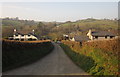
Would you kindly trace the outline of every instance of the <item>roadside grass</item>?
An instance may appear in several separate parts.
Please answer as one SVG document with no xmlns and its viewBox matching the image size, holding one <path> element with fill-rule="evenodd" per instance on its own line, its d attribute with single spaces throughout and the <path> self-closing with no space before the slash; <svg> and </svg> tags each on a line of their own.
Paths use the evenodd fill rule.
<svg viewBox="0 0 120 77">
<path fill-rule="evenodd" d="M 86 44 L 84 45 L 83 43 L 82 47 L 79 42 L 63 41 L 62 40 L 63 44 L 61 44 L 61 46 L 64 50 L 65 52 L 73 61 L 75 63 L 81 68 L 92 75 L 116 75 L 114 76 L 118 75 L 118 56 L 116 56 L 116 55 L 117 50 L 116 52 L 103 50 L 105 49 L 104 47 L 102 50 L 102 46 L 101 48 L 90 46 L 92 45 L 86 45 Z M 111 54 L 108 52 L 112 52 L 116 54 L 112 54 Z"/>
<path fill-rule="evenodd" d="M 62 47 L 65 52 L 73 61 L 74 63 L 75 61 L 75 65 L 76 64 L 87 72 L 88 71 L 92 68 L 95 64 L 94 60 L 90 57 L 88 56 L 86 56 L 82 54 L 77 53 L 74 51 L 68 46 L 64 44 L 59 45 Z"/>
<path fill-rule="evenodd" d="M 7 71 L 11 69 L 12 69 L 25 65 L 30 64 L 42 58 L 46 55 L 50 53 L 53 49 L 54 48 L 53 44 L 49 41 L 43 42 L 29 43 L 31 42 L 27 43 L 28 42 L 24 43 L 22 42 L 18 42 L 10 41 L 10 42 L 3 40 L 2 45 L 2 71 L 5 72 L 3 71 Z"/>
</svg>

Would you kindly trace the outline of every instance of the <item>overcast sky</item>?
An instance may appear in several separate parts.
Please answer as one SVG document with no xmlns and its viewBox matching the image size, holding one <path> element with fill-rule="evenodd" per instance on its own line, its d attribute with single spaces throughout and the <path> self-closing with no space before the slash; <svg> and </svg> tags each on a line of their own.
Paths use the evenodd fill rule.
<svg viewBox="0 0 120 77">
<path fill-rule="evenodd" d="M 8 2 L 2 3 L 2 6 L 0 6 L 1 10 L 1 15 L 2 19 L 4 17 L 19 17 L 21 19 L 27 19 L 39 21 L 75 21 L 81 19 L 92 18 L 90 17 L 100 19 L 106 18 L 111 19 L 118 18 L 118 4 L 117 0 L 115 1 L 117 2 L 111 2 L 113 1 L 111 0 L 108 1 L 112 1 L 110 2 Z M 108 0 L 106 0 L 104 0 L 106 1 Z"/>
<path fill-rule="evenodd" d="M 120 1 L 120 0 L 0 0 L 0 2 L 116 2 Z"/>
</svg>

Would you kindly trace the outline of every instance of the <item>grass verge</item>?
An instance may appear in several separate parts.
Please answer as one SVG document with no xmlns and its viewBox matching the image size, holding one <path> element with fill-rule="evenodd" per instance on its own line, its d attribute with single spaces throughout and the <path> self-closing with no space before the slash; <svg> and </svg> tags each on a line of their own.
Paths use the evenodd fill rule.
<svg viewBox="0 0 120 77">
<path fill-rule="evenodd" d="M 72 61 L 76 63 L 74 64 L 76 64 L 81 68 L 85 70 L 86 72 L 92 68 L 95 64 L 94 60 L 90 57 L 86 56 L 82 54 L 77 53 L 74 51 L 68 46 L 64 44 L 59 45 L 62 47 L 65 52 L 70 58 L 70 59 L 74 60 Z"/>
<path fill-rule="evenodd" d="M 74 62 L 76 64 L 81 68 L 92 75 L 114 75 L 114 76 L 118 75 L 118 57 L 114 55 L 110 54 L 112 55 L 109 54 L 109 50 L 107 54 L 106 52 L 108 51 L 104 51 L 101 49 L 93 47 L 87 45 L 83 46 L 84 45 L 80 46 L 81 45 L 77 42 L 63 41 L 64 44 L 61 44 L 61 46 L 64 50 L 65 52 Z"/>
</svg>

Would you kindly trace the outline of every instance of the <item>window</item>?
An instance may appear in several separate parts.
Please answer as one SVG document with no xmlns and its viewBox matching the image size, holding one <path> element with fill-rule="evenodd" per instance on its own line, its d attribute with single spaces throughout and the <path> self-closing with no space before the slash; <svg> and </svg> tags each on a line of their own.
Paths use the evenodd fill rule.
<svg viewBox="0 0 120 77">
<path fill-rule="evenodd" d="M 31 36 L 29 35 L 28 35 L 29 37 Z"/>
<path fill-rule="evenodd" d="M 27 40 L 31 41 L 34 39 L 30 38 Z"/>
<path fill-rule="evenodd" d="M 20 35 L 23 36 L 25 35 Z"/>
<path fill-rule="evenodd" d="M 107 36 L 105 36 L 105 39 L 107 39 Z"/>
<path fill-rule="evenodd" d="M 21 41 L 24 41 L 24 39 L 21 39 Z"/>
<path fill-rule="evenodd" d="M 32 39 L 35 40 L 37 39 Z"/>
<path fill-rule="evenodd" d="M 95 39 L 98 39 L 98 36 L 95 36 Z"/>
<path fill-rule="evenodd" d="M 114 36 L 110 36 L 111 40 Z"/>
<path fill-rule="evenodd" d="M 18 40 L 20 39 L 16 39 L 14 40 Z"/>
</svg>

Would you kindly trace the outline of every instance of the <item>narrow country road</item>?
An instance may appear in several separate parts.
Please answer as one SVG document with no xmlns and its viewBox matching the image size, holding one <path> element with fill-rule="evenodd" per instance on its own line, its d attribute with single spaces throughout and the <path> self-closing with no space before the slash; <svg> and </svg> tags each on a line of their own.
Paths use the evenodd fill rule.
<svg viewBox="0 0 120 77">
<path fill-rule="evenodd" d="M 62 48 L 57 44 L 53 43 L 55 47 L 55 49 L 48 55 L 36 62 L 29 65 L 25 66 L 12 70 L 8 71 L 3 73 L 3 75 L 89 75 L 86 73 L 72 62 L 69 58 L 64 52 Z"/>
</svg>

